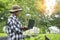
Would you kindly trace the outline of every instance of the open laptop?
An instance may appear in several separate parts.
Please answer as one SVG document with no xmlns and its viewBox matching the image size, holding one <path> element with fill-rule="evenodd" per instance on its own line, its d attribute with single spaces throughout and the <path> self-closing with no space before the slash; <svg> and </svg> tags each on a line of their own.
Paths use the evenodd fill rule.
<svg viewBox="0 0 60 40">
<path fill-rule="evenodd" d="M 29 19 L 28 23 L 27 28 L 23 28 L 24 30 L 25 31 L 33 28 L 34 24 L 35 24 L 35 20 L 31 19 Z"/>
<path fill-rule="evenodd" d="M 35 23 L 35 20 L 31 19 L 29 19 L 28 25 L 28 29 L 32 29 Z"/>
</svg>

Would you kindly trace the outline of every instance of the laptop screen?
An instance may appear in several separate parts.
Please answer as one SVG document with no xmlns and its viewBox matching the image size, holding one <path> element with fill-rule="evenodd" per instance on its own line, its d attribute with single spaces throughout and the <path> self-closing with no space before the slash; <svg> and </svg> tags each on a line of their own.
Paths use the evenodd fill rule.
<svg viewBox="0 0 60 40">
<path fill-rule="evenodd" d="M 29 20 L 28 25 L 28 29 L 29 29 L 33 28 L 35 21 L 36 20 L 30 19 Z"/>
</svg>

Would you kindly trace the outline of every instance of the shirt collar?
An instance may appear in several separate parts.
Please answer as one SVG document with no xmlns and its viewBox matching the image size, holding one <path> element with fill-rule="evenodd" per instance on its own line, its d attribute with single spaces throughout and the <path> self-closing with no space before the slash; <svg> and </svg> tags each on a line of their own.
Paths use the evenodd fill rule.
<svg viewBox="0 0 60 40">
<path fill-rule="evenodd" d="M 11 16 L 16 18 L 18 17 L 13 14 L 11 14 Z"/>
<path fill-rule="evenodd" d="M 11 17 L 17 18 L 18 17 L 13 14 L 11 14 Z"/>
</svg>

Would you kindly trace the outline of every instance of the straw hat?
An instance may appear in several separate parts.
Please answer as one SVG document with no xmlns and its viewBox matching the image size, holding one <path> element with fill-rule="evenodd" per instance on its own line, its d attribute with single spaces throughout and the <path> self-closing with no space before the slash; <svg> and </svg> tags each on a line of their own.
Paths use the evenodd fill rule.
<svg viewBox="0 0 60 40">
<path fill-rule="evenodd" d="M 13 5 L 11 10 L 8 10 L 11 12 L 22 11 L 22 8 L 18 5 Z"/>
</svg>

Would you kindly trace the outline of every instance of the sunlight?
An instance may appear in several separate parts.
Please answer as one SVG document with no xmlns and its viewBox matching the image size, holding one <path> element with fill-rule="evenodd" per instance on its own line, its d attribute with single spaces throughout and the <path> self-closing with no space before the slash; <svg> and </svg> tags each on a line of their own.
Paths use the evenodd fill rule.
<svg viewBox="0 0 60 40">
<path fill-rule="evenodd" d="M 54 8 L 56 4 L 56 0 L 45 0 L 46 7 L 45 11 L 46 9 L 45 14 L 50 16 L 51 16 L 51 15 L 55 9 Z"/>
<path fill-rule="evenodd" d="M 39 0 L 39 2 L 38 0 L 36 4 L 37 8 L 37 9 L 41 10 L 39 11 L 41 12 L 46 16 L 51 16 L 52 14 L 55 10 L 56 4 L 56 0 Z"/>
</svg>

